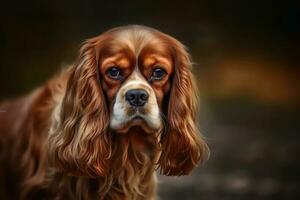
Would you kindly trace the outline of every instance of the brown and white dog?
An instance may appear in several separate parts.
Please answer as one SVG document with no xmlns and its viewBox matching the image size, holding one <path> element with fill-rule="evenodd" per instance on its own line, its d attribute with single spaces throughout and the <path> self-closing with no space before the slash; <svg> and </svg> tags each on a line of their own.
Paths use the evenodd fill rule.
<svg viewBox="0 0 300 200">
<path fill-rule="evenodd" d="M 169 176 L 186 175 L 200 162 L 208 158 L 208 148 L 197 129 L 197 91 L 192 72 L 190 59 L 183 45 L 170 36 L 148 27 L 134 25 L 115 28 L 86 41 L 81 48 L 77 61 L 67 69 L 25 97 L 10 101 L 3 102 L 0 106 L 0 153 L 1 158 L 0 173 L 1 179 L 0 191 L 1 199 L 109 199 L 113 200 L 124 199 L 132 200 L 143 199 L 155 199 L 156 182 L 155 173 L 156 168 L 162 174 Z"/>
</svg>

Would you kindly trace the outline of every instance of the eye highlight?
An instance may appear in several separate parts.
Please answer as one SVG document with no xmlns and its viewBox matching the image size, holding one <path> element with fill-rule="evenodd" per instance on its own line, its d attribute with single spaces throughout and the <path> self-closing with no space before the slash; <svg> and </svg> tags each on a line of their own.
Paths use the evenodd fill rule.
<svg viewBox="0 0 300 200">
<path fill-rule="evenodd" d="M 106 72 L 106 73 L 111 79 L 120 80 L 123 78 L 121 70 L 116 66 L 113 66 L 109 68 Z"/>
</svg>

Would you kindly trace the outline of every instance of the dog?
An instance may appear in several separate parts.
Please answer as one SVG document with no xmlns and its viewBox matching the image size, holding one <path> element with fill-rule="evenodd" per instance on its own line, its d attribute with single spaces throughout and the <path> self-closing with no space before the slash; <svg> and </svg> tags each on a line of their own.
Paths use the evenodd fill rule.
<svg viewBox="0 0 300 200">
<path fill-rule="evenodd" d="M 29 94 L 17 99 L 4 101 L 0 105 L 0 155 L 1 191 L 3 199 L 109 199 L 113 200 L 124 199 L 135 200 L 156 198 L 156 170 L 163 175 L 172 176 L 188 175 L 198 163 L 202 163 L 208 158 L 209 150 L 197 127 L 198 91 L 192 71 L 192 65 L 185 47 L 176 39 L 153 28 L 135 25 L 114 28 L 84 42 L 80 50 L 77 60 L 71 65 Z"/>
</svg>

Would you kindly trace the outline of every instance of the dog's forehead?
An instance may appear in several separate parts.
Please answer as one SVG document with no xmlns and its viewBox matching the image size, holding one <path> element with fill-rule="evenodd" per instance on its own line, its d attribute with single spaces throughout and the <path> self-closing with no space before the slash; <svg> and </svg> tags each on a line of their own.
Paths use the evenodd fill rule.
<svg viewBox="0 0 300 200">
<path fill-rule="evenodd" d="M 129 29 L 126 29 L 118 31 L 115 36 L 115 39 L 120 42 L 124 44 L 137 56 L 140 54 L 143 49 L 151 43 L 154 43 L 159 40 L 158 39 L 157 35 L 153 33 L 153 31 L 141 28 L 133 28 Z"/>
</svg>

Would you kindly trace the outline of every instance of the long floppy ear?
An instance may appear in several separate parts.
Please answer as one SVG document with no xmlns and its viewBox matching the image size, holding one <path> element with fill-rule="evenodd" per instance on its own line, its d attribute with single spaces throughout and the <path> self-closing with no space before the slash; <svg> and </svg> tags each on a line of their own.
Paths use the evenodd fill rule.
<svg viewBox="0 0 300 200">
<path fill-rule="evenodd" d="M 174 43 L 174 63 L 175 67 L 171 91 L 170 93 L 168 109 L 168 121 L 166 130 L 162 137 L 162 153 L 159 162 L 161 173 L 171 176 L 174 175 L 183 175 L 187 174 L 196 166 L 199 161 L 203 161 L 208 158 L 209 150 L 207 145 L 201 137 L 197 127 L 198 93 L 197 87 L 191 69 L 191 63 L 188 55 L 183 45 L 176 40 L 172 38 L 172 43 Z"/>
<path fill-rule="evenodd" d="M 108 170 L 109 159 L 111 154 L 111 142 L 107 130 L 109 123 L 109 116 L 105 98 L 100 84 L 97 79 L 98 55 L 97 49 L 99 49 L 99 39 L 94 38 L 86 42 L 82 47 L 76 63 L 71 69 L 66 89 L 65 94 L 60 104 L 56 106 L 57 117 L 53 117 L 50 131 L 49 142 L 49 150 L 50 164 L 60 171 L 73 175 L 93 177 L 100 176 L 105 176 Z"/>
</svg>

